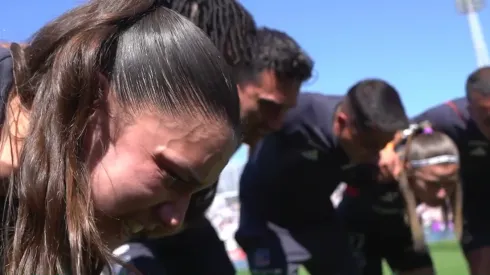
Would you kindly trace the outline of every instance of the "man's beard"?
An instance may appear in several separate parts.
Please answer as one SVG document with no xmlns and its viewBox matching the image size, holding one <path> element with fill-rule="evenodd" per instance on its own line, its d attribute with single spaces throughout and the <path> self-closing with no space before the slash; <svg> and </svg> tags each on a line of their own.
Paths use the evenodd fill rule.
<svg viewBox="0 0 490 275">
<path fill-rule="evenodd" d="M 246 144 L 252 146 L 259 140 L 267 134 L 271 132 L 258 118 L 252 116 L 247 118 L 242 118 L 242 122 L 243 134 L 242 141 Z"/>
</svg>

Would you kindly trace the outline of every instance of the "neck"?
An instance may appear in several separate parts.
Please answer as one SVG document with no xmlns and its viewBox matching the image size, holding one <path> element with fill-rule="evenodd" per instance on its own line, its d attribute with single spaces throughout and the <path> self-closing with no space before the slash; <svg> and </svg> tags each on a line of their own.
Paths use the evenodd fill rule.
<svg viewBox="0 0 490 275">
<path fill-rule="evenodd" d="M 19 97 L 15 96 L 6 104 L 6 116 L 1 133 L 0 144 L 0 178 L 4 177 L 8 177 L 17 166 L 22 146 L 25 138 L 28 132 L 29 122 L 29 118 L 28 111 L 23 108 L 21 103 Z"/>
<path fill-rule="evenodd" d="M 255 147 L 255 145 L 259 142 L 262 137 L 257 136 L 259 135 L 254 135 L 249 133 L 249 134 L 244 135 L 244 137 L 243 142 L 249 146 L 251 148 Z"/>
<path fill-rule="evenodd" d="M 339 116 L 339 112 L 340 114 L 342 108 L 341 107 L 342 103 L 339 103 L 338 106 L 336 106 L 334 114 L 332 120 L 332 131 L 334 135 L 337 139 L 340 137 L 340 127 L 339 122 L 337 118 Z"/>
</svg>

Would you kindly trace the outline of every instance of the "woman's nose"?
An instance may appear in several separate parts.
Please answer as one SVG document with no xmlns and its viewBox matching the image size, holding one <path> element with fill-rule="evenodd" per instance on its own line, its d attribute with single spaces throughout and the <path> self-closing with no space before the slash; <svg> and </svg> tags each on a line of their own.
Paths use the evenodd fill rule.
<svg viewBox="0 0 490 275">
<path fill-rule="evenodd" d="M 185 216 L 187 210 L 190 202 L 191 194 L 187 195 L 181 195 L 178 200 L 161 204 L 156 210 L 157 214 L 159 218 L 162 223 L 168 226 L 175 227 L 179 227 L 183 223 Z"/>
<path fill-rule="evenodd" d="M 441 188 L 437 193 L 437 197 L 438 199 L 442 199 L 446 198 L 447 194 L 445 189 L 443 188 Z"/>
</svg>

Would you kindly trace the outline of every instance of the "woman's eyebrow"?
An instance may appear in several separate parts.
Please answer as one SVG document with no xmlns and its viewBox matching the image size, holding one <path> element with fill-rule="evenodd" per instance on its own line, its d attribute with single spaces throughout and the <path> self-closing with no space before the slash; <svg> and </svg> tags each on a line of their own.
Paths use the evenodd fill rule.
<svg viewBox="0 0 490 275">
<path fill-rule="evenodd" d="M 204 185 L 205 185 L 204 181 L 201 179 L 194 169 L 193 169 L 189 166 L 188 166 L 184 168 L 182 167 L 180 167 L 178 168 L 186 171 L 182 171 L 189 177 L 185 177 L 182 179 L 190 184 L 200 187 Z"/>
<path fill-rule="evenodd" d="M 171 173 L 182 181 L 200 187 L 206 184 L 199 175 L 185 159 L 174 155 L 170 157 L 162 152 L 161 153 L 154 155 L 154 157 L 161 169 L 166 170 Z"/>
</svg>

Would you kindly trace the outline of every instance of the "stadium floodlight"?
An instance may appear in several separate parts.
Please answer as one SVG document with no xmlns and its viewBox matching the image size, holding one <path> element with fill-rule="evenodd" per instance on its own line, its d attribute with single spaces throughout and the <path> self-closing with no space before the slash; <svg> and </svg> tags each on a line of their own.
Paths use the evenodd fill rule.
<svg viewBox="0 0 490 275">
<path fill-rule="evenodd" d="M 466 15 L 473 12 L 476 13 L 480 11 L 484 8 L 485 4 L 485 0 L 456 0 L 456 6 L 459 12 Z"/>
<path fill-rule="evenodd" d="M 478 14 L 485 6 L 485 0 L 456 0 L 456 6 L 459 12 L 466 15 L 468 22 L 473 45 L 477 61 L 478 67 L 486 66 L 490 64 L 490 60 L 486 43 L 484 37 L 481 25 Z"/>
</svg>

